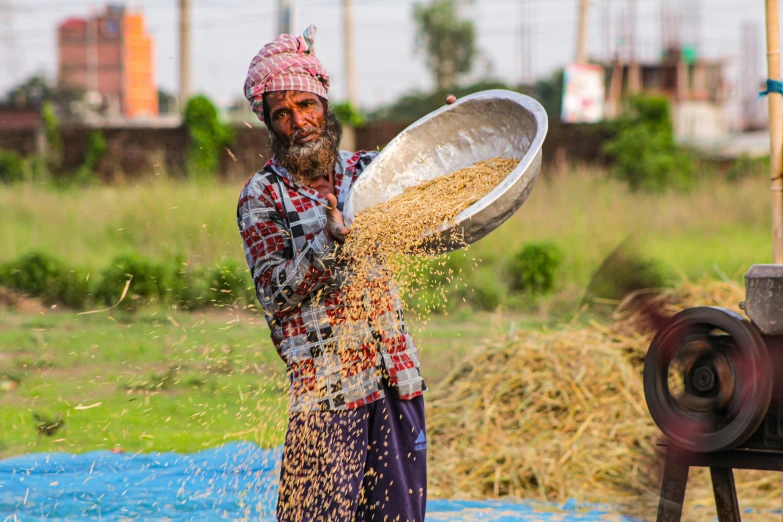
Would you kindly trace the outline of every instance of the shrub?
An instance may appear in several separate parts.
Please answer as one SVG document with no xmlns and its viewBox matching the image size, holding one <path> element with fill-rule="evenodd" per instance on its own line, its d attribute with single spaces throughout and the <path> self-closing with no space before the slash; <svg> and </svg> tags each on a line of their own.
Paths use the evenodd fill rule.
<svg viewBox="0 0 783 522">
<path fill-rule="evenodd" d="M 21 181 L 25 178 L 25 161 L 21 155 L 14 151 L 0 149 L 0 182 L 8 184 Z"/>
<path fill-rule="evenodd" d="M 348 102 L 334 104 L 330 107 L 334 110 L 342 124 L 348 126 L 355 128 L 360 128 L 366 123 L 366 119 L 362 112 L 354 107 Z"/>
<path fill-rule="evenodd" d="M 41 113 L 47 145 L 49 163 L 54 169 L 60 165 L 62 157 L 62 151 L 63 147 L 59 124 L 54 107 L 53 101 L 45 101 L 42 106 Z"/>
<path fill-rule="evenodd" d="M 635 97 L 630 100 L 626 115 L 618 124 L 616 135 L 605 144 L 604 151 L 614 160 L 613 175 L 626 183 L 632 191 L 644 190 L 655 192 L 662 192 L 670 188 L 687 189 L 693 184 L 694 163 L 692 158 L 677 148 L 674 138 L 668 100 L 663 97 Z"/>
<path fill-rule="evenodd" d="M 224 261 L 223 263 L 211 271 L 209 282 L 210 302 L 221 305 L 230 304 L 236 301 L 252 302 L 254 296 L 253 283 L 244 266 L 232 261 Z"/>
<path fill-rule="evenodd" d="M 556 272 L 561 263 L 563 255 L 559 247 L 553 243 L 545 242 L 541 243 L 528 243 L 515 255 L 508 262 L 507 269 L 510 276 L 510 285 L 513 290 L 524 292 L 532 296 L 536 296 L 548 293 L 554 289 Z"/>
<path fill-rule="evenodd" d="M 485 310 L 492 311 L 505 302 L 507 293 L 507 287 L 501 280 L 497 270 L 486 265 L 472 271 L 468 280 L 468 284 L 465 294 L 466 300 L 480 309 Z"/>
<path fill-rule="evenodd" d="M 63 187 L 72 186 L 86 186 L 95 183 L 98 179 L 96 172 L 100 162 L 106 155 L 108 148 L 106 141 L 103 135 L 100 131 L 93 131 L 88 137 L 84 161 L 76 170 L 62 175 L 57 178 L 58 184 Z"/>
<path fill-rule="evenodd" d="M 72 269 L 62 274 L 58 284 L 56 292 L 56 299 L 64 305 L 76 309 L 83 309 L 91 297 L 90 286 L 85 270 L 78 269 Z"/>
<path fill-rule="evenodd" d="M 235 134 L 231 128 L 220 123 L 217 110 L 210 100 L 202 94 L 189 99 L 184 112 L 184 125 L 188 131 L 190 139 L 188 154 L 188 173 L 197 176 L 205 176 L 216 175 L 218 171 L 220 156 L 223 149 L 232 143 Z"/>
<path fill-rule="evenodd" d="M 112 261 L 111 265 L 102 272 L 102 279 L 94 295 L 108 305 L 114 305 L 120 298 L 129 278 L 132 278 L 128 293 L 120 306 L 126 309 L 135 310 L 154 301 L 163 302 L 167 299 L 167 288 L 171 288 L 170 279 L 171 275 L 164 265 L 147 260 L 135 254 L 130 254 L 117 257 Z"/>
<path fill-rule="evenodd" d="M 168 296 L 168 301 L 184 309 L 194 310 L 204 306 L 209 303 L 210 295 L 208 273 L 200 269 L 189 269 L 184 261 L 183 257 L 179 257 L 165 267 L 168 274 L 166 291 Z"/>
<path fill-rule="evenodd" d="M 49 303 L 59 302 L 67 306 L 75 308 L 83 308 L 89 296 L 89 287 L 85 273 L 80 270 L 73 270 L 69 268 L 60 260 L 53 256 L 40 252 L 32 252 L 22 256 L 15 261 L 5 264 L 0 270 L 0 284 L 25 292 L 34 297 L 40 297 Z"/>
</svg>

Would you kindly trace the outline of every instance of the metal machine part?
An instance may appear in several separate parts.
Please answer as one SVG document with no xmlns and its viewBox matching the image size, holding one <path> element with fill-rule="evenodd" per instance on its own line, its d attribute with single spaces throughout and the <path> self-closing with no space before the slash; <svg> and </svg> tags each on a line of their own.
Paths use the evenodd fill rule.
<svg viewBox="0 0 783 522">
<path fill-rule="evenodd" d="M 745 276 L 746 288 L 746 299 L 742 306 L 745 312 L 762 333 L 769 335 L 783 335 L 783 265 L 753 265 Z"/>
<path fill-rule="evenodd" d="M 774 377 L 783 374 L 783 335 L 771 335 L 764 332 L 777 332 L 776 311 L 783 312 L 776 304 L 783 291 L 781 267 L 754 266 L 748 274 L 746 310 L 754 322 L 724 308 L 698 307 L 684 310 L 667 321 L 653 339 L 645 361 L 643 378 L 646 401 L 653 419 L 667 438 L 666 456 L 657 522 L 680 522 L 690 467 L 710 467 L 718 517 L 721 522 L 739 522 L 741 518 L 732 469 L 747 469 L 783 471 L 783 380 Z"/>
<path fill-rule="evenodd" d="M 548 128 L 548 120 L 544 108 L 534 99 L 515 92 L 503 90 L 488 90 L 465 97 L 422 118 L 408 127 L 386 146 L 354 185 L 346 202 L 344 213 L 346 224 L 350 225 L 356 213 L 401 194 L 405 189 L 470 166 L 479 161 L 500 157 L 520 160 L 519 165 L 492 191 L 458 215 L 454 226 L 428 232 L 437 249 L 444 252 L 459 248 L 460 244 L 450 244 L 447 231 L 451 228 L 459 229 L 468 244 L 478 241 L 505 221 L 524 203 L 534 186 L 540 171 L 543 144 Z"/>
<path fill-rule="evenodd" d="M 672 444 L 686 451 L 708 453 L 737 447 L 747 441 L 761 425 L 770 407 L 773 390 L 773 375 L 771 358 L 765 339 L 755 326 L 738 314 L 726 309 L 707 307 L 696 307 L 678 313 L 657 334 L 653 340 L 645 360 L 644 371 L 644 387 L 646 400 L 653 419 Z"/>
</svg>

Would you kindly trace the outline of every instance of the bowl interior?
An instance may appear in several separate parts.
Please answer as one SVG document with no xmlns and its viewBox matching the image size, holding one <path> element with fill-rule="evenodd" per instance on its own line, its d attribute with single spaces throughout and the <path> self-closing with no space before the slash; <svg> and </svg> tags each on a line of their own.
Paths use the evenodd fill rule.
<svg viewBox="0 0 783 522">
<path fill-rule="evenodd" d="M 393 140 L 371 164 L 353 187 L 345 206 L 346 222 L 350 223 L 356 213 L 401 194 L 407 188 L 470 166 L 479 161 L 499 157 L 523 160 L 531 149 L 540 127 L 535 113 L 520 101 L 536 102 L 516 93 L 504 97 L 490 91 L 464 98 L 453 105 L 444 107 L 414 123 Z"/>
</svg>

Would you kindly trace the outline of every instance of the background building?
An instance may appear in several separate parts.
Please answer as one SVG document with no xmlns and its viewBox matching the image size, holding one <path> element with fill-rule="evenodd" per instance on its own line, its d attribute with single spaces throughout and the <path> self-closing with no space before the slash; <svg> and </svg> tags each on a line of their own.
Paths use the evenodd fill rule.
<svg viewBox="0 0 783 522">
<path fill-rule="evenodd" d="M 59 57 L 58 78 L 59 84 L 84 90 L 89 105 L 100 108 L 106 116 L 123 116 L 129 118 L 158 116 L 158 97 L 154 74 L 154 48 L 152 38 L 146 33 L 144 16 L 140 13 L 130 13 L 123 6 L 107 6 L 103 13 L 89 18 L 70 18 L 60 24 L 58 30 L 58 49 Z"/>
</svg>

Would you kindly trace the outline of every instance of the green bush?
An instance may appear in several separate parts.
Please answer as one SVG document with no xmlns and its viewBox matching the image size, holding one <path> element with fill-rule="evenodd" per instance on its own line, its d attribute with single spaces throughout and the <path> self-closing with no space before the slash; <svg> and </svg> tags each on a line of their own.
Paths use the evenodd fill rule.
<svg viewBox="0 0 783 522">
<path fill-rule="evenodd" d="M 109 150 L 104 135 L 99 131 L 93 131 L 88 137 L 84 161 L 78 168 L 71 172 L 61 174 L 57 179 L 58 185 L 62 187 L 80 186 L 88 186 L 98 181 L 97 170 L 99 164 Z"/>
<path fill-rule="evenodd" d="M 0 149 L 0 182 L 8 184 L 18 182 L 23 180 L 25 176 L 25 161 L 21 155 L 14 151 Z"/>
<path fill-rule="evenodd" d="M 217 110 L 211 101 L 202 94 L 189 99 L 184 112 L 184 125 L 188 131 L 190 140 L 188 152 L 188 173 L 195 176 L 217 176 L 221 152 L 234 141 L 233 129 L 220 123 Z"/>
<path fill-rule="evenodd" d="M 210 302 L 220 305 L 230 304 L 236 301 L 241 301 L 247 303 L 251 303 L 254 296 L 253 284 L 245 266 L 233 261 L 224 261 L 223 263 L 211 271 L 209 280 Z"/>
<path fill-rule="evenodd" d="M 87 148 L 83 165 L 93 171 L 100 161 L 106 154 L 108 150 L 107 142 L 101 131 L 93 131 L 88 137 Z"/>
<path fill-rule="evenodd" d="M 548 293 L 554 289 L 556 273 L 562 261 L 563 255 L 559 247 L 552 242 L 526 244 L 521 250 L 510 259 L 507 265 L 512 290 L 520 291 L 532 296 L 536 296 Z"/>
<path fill-rule="evenodd" d="M 342 124 L 356 129 L 361 127 L 366 123 L 366 119 L 363 113 L 359 110 L 355 108 L 348 102 L 334 104 L 331 106 L 337 115 Z"/>
<path fill-rule="evenodd" d="M 668 100 L 663 97 L 635 97 L 630 100 L 625 117 L 618 122 L 616 135 L 605 144 L 604 151 L 613 159 L 612 175 L 627 183 L 632 191 L 644 190 L 654 192 L 662 192 L 670 188 L 688 189 L 693 184 L 694 164 L 693 159 L 678 148 L 675 142 Z"/>
<path fill-rule="evenodd" d="M 41 111 L 41 117 L 44 124 L 44 130 L 47 144 L 48 154 L 48 158 L 51 168 L 55 169 L 60 166 L 62 158 L 62 150 L 63 148 L 59 122 L 54 107 L 54 103 L 48 100 L 43 103 Z"/>
<path fill-rule="evenodd" d="M 467 288 L 464 293 L 466 299 L 469 303 L 482 310 L 492 311 L 505 302 L 507 294 L 507 287 L 501 280 L 497 270 L 489 266 L 482 266 L 470 272 Z"/>
<path fill-rule="evenodd" d="M 166 269 L 168 276 L 166 280 L 167 284 L 166 292 L 168 296 L 168 301 L 184 309 L 193 310 L 200 308 L 208 304 L 211 297 L 209 287 L 209 273 L 202 269 L 190 269 L 181 256 L 171 263 L 167 264 Z"/>
<path fill-rule="evenodd" d="M 83 271 L 70 269 L 60 260 L 51 255 L 40 252 L 32 252 L 22 256 L 16 260 L 5 264 L 0 269 L 0 284 L 22 291 L 34 297 L 42 297 L 48 304 L 59 302 L 74 308 L 82 308 L 86 303 L 89 297 L 89 287 L 86 275 Z"/>
<path fill-rule="evenodd" d="M 125 309 L 135 310 L 154 301 L 161 302 L 167 301 L 168 295 L 167 288 L 171 287 L 171 272 L 162 264 L 154 263 L 135 254 L 130 254 L 116 257 L 109 266 L 101 274 L 101 280 L 95 293 L 96 299 L 101 300 L 108 305 L 115 305 L 120 298 L 128 280 L 132 278 L 128 292 L 120 306 Z"/>
</svg>

